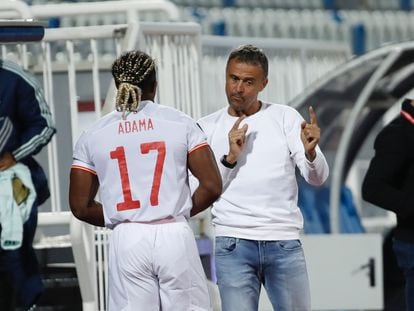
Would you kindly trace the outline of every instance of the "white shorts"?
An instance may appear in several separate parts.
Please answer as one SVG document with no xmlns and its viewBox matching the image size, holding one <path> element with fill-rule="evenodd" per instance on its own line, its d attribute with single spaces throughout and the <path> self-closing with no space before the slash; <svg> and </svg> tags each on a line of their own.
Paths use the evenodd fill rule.
<svg viewBox="0 0 414 311">
<path fill-rule="evenodd" d="M 108 311 L 160 311 L 197 311 L 212 310 L 205 274 L 203 270 L 192 230 L 185 220 L 162 224 L 125 223 L 116 226 L 110 236 L 109 247 Z"/>
</svg>

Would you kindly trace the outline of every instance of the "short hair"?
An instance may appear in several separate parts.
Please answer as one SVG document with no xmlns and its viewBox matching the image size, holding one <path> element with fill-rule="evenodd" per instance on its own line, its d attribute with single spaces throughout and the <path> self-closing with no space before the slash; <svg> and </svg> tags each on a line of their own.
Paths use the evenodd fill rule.
<svg viewBox="0 0 414 311">
<path fill-rule="evenodd" d="M 243 45 L 238 47 L 231 52 L 228 58 L 226 68 L 231 60 L 235 59 L 236 61 L 254 65 L 259 66 L 262 68 L 265 77 L 267 78 L 268 74 L 268 60 L 262 49 L 259 48 L 250 44 L 246 44 L 248 45 Z"/>
<path fill-rule="evenodd" d="M 116 99 L 116 111 L 129 111 L 136 112 L 140 102 L 142 93 L 151 91 L 156 80 L 155 60 L 150 56 L 144 52 L 137 50 L 126 52 L 116 59 L 112 65 L 112 73 L 117 89 L 118 89 Z"/>
</svg>

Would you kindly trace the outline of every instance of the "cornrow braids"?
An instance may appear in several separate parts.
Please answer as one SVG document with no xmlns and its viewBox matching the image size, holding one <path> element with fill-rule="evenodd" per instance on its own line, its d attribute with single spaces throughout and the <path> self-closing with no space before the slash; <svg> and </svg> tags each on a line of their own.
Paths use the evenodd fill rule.
<svg viewBox="0 0 414 311">
<path fill-rule="evenodd" d="M 151 79 L 155 80 L 155 61 L 147 54 L 141 51 L 136 50 L 125 53 L 115 60 L 112 66 L 112 74 L 118 89 L 116 99 L 116 110 L 124 112 L 136 112 L 140 103 L 143 90 L 146 91 L 148 87 L 148 82 L 152 82 Z"/>
</svg>

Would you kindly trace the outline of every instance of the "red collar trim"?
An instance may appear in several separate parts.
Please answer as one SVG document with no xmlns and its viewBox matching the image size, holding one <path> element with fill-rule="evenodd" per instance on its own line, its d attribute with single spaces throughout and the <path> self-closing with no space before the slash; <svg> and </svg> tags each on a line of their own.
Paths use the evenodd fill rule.
<svg viewBox="0 0 414 311">
<path fill-rule="evenodd" d="M 410 123 L 414 125 L 414 117 L 413 117 L 407 112 L 403 110 L 402 109 L 401 113 Z"/>
</svg>

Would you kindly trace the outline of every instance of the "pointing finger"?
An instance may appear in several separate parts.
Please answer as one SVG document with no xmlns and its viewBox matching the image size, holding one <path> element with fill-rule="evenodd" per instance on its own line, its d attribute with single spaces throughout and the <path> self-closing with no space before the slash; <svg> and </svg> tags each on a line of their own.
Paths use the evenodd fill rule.
<svg viewBox="0 0 414 311">
<path fill-rule="evenodd" d="M 312 106 L 309 106 L 309 107 L 310 123 L 313 124 L 318 125 L 316 114 Z"/>
</svg>

